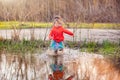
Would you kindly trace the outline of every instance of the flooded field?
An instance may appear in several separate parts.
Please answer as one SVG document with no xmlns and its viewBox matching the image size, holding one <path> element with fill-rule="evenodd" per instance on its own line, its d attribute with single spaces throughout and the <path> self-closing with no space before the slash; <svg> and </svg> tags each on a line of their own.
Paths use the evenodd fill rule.
<svg viewBox="0 0 120 80">
<path fill-rule="evenodd" d="M 72 37 L 67 36 L 69 35 L 65 35 L 65 40 L 69 40 L 74 41 L 72 40 L 79 41 L 96 41 L 101 42 L 105 40 L 113 41 L 115 42 L 119 42 L 120 38 L 120 30 L 104 29 L 68 29 L 73 32 L 74 32 L 74 38 Z M 8 30 L 0 30 L 0 36 L 1 36 L 6 39 L 12 39 L 10 38 L 14 35 L 12 34 L 19 34 L 20 39 L 26 39 L 28 40 L 32 37 L 30 36 L 34 36 L 36 40 L 37 39 L 48 40 L 48 36 L 50 29 L 41 28 L 39 29 L 26 29 L 16 30 L 16 32 L 13 30 L 12 29 Z"/>
<path fill-rule="evenodd" d="M 81 52 L 79 50 L 67 49 L 67 47 L 64 51 L 63 59 L 64 71 L 65 73 L 64 78 L 68 77 L 69 75 L 74 74 L 75 76 L 73 80 L 120 80 L 120 74 L 114 66 L 109 61 L 104 58 L 104 56 L 96 54 L 91 53 Z M 5 52 L 2 51 L 0 54 L 0 80 L 48 80 L 48 75 L 50 70 L 49 65 L 50 65 L 49 62 L 51 60 L 49 56 L 46 53 L 48 52 L 44 51 L 42 53 L 28 54 L 23 55 L 21 54 L 9 54 Z"/>
</svg>

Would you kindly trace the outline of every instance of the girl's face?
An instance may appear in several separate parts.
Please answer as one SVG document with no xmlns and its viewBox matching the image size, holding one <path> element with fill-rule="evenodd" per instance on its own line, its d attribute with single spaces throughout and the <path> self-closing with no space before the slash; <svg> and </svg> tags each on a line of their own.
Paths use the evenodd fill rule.
<svg viewBox="0 0 120 80">
<path fill-rule="evenodd" d="M 59 21 L 60 20 L 55 20 L 55 23 L 54 23 L 56 27 L 59 27 L 61 25 Z"/>
</svg>

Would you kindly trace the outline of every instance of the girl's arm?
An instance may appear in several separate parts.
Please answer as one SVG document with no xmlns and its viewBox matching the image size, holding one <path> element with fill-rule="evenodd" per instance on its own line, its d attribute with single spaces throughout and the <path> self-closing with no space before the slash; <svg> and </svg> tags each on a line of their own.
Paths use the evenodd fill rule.
<svg viewBox="0 0 120 80">
<path fill-rule="evenodd" d="M 74 35 L 72 32 L 66 29 L 63 29 L 63 32 L 72 36 Z"/>
</svg>

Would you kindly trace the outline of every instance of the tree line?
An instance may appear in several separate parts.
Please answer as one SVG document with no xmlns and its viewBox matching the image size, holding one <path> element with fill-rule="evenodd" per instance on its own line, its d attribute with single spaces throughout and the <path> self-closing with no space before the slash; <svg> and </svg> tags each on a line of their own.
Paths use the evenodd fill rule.
<svg viewBox="0 0 120 80">
<path fill-rule="evenodd" d="M 12 0 L 14 1 L 10 3 L 10 2 L 8 3 L 1 0 L 0 3 L 0 21 L 13 21 L 11 20 L 20 21 L 31 21 L 44 22 L 48 22 L 52 21 L 52 20 L 55 15 L 61 15 L 64 19 L 65 21 L 70 22 L 120 22 L 120 0 Z"/>
</svg>

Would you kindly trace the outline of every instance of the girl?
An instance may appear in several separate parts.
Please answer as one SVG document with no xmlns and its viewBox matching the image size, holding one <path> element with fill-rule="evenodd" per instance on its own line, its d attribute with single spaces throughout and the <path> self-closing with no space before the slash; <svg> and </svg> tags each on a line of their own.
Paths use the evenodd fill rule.
<svg viewBox="0 0 120 80">
<path fill-rule="evenodd" d="M 52 38 L 51 46 L 50 44 L 51 50 L 52 48 L 55 52 L 56 54 L 57 52 L 57 50 L 63 50 L 64 46 L 63 47 L 64 35 L 63 34 L 65 33 L 69 35 L 73 36 L 73 33 L 72 32 L 68 30 L 63 28 L 62 23 L 63 25 L 63 22 L 60 16 L 56 16 L 54 19 L 54 22 L 53 27 L 50 32 L 49 37 L 51 40 Z"/>
</svg>

